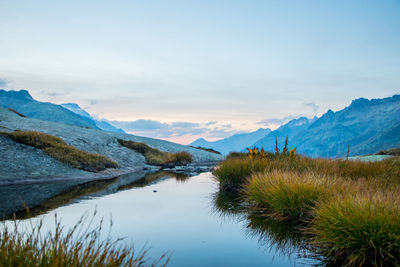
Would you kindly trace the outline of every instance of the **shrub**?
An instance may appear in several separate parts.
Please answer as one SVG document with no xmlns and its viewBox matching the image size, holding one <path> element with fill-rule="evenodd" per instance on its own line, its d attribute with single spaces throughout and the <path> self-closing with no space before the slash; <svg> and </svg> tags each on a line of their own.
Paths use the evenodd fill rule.
<svg viewBox="0 0 400 267">
<path fill-rule="evenodd" d="M 100 239 L 102 230 L 102 221 L 92 230 L 88 230 L 91 222 L 87 220 L 87 216 L 82 216 L 75 226 L 66 231 L 62 226 L 56 215 L 55 220 L 55 230 L 44 233 L 43 224 L 43 220 L 35 225 L 31 224 L 32 229 L 21 229 L 15 220 L 13 227 L 8 227 L 5 225 L 1 225 L 0 236 L 0 266 L 155 266 L 156 264 L 165 265 L 168 263 L 169 257 L 162 256 L 158 261 L 151 262 L 147 259 L 146 250 L 142 250 L 136 255 L 131 247 L 121 244 L 121 239 L 114 240 L 109 237 L 102 240 Z"/>
<path fill-rule="evenodd" d="M 258 208 L 262 208 L 270 215 L 275 218 L 280 220 L 303 221 L 310 218 L 310 212 L 319 202 L 327 200 L 332 194 L 336 193 L 341 190 L 334 181 L 323 177 L 319 177 L 311 173 L 305 174 L 300 176 L 296 173 L 290 172 L 276 171 L 272 172 L 253 174 L 245 188 L 245 193 L 249 201 Z"/>
<path fill-rule="evenodd" d="M 191 163 L 193 159 L 192 160 L 192 155 L 190 153 L 183 151 L 179 152 L 177 152 L 172 154 L 171 160 L 168 162 L 166 163 L 171 163 L 184 164 Z"/>
<path fill-rule="evenodd" d="M 128 140 L 118 139 L 117 140 L 121 145 L 140 153 L 144 156 L 148 164 L 156 165 L 173 164 L 186 164 L 192 162 L 192 157 L 190 153 L 184 151 L 180 152 L 172 153 L 164 152 L 157 149 L 151 147 L 144 143 L 136 142 Z"/>
<path fill-rule="evenodd" d="M 344 259 L 347 264 L 357 266 L 366 265 L 383 266 L 398 265 L 400 262 L 400 203 L 397 196 L 389 195 L 389 197 L 384 197 L 379 194 L 373 197 L 362 196 L 339 198 L 329 202 L 322 203 L 315 211 L 313 223 L 310 228 L 310 232 L 315 235 L 315 243 L 324 251 L 326 255 L 338 260 Z"/>
<path fill-rule="evenodd" d="M 1 134 L 7 136 L 16 142 L 35 147 L 44 151 L 45 153 L 54 158 L 75 168 L 87 171 L 96 172 L 110 168 L 114 168 L 118 167 L 117 163 L 99 154 L 89 153 L 78 149 L 65 143 L 61 138 L 54 136 L 35 131 L 16 131 L 11 133 L 2 132 Z"/>
</svg>

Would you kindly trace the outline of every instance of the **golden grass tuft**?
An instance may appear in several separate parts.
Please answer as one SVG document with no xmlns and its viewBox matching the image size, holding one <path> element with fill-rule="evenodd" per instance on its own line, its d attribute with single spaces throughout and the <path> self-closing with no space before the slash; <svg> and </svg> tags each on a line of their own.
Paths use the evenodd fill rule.
<svg viewBox="0 0 400 267">
<path fill-rule="evenodd" d="M 151 147 L 144 143 L 131 141 L 129 140 L 117 139 L 118 142 L 123 146 L 136 151 L 137 152 L 142 154 L 145 158 L 147 163 L 153 165 L 176 164 L 187 164 L 192 162 L 192 155 L 189 153 L 184 151 L 173 153 L 164 152 L 157 149 Z"/>
<path fill-rule="evenodd" d="M 15 131 L 10 133 L 6 132 L 1 132 L 0 134 L 7 136 L 16 142 L 35 147 L 42 150 L 50 156 L 58 160 L 75 168 L 87 171 L 96 172 L 104 170 L 107 168 L 114 168 L 118 167 L 117 163 L 99 154 L 89 153 L 78 149 L 65 143 L 61 138 L 36 131 Z"/>
<path fill-rule="evenodd" d="M 397 266 L 400 262 L 400 203 L 398 193 L 377 193 L 373 196 L 369 195 L 349 195 L 344 197 L 337 198 L 332 201 L 322 203 L 315 209 L 312 222 L 309 228 L 309 232 L 314 235 L 314 242 L 322 251 L 326 255 L 334 259 L 344 261 L 347 265 L 354 266 L 370 265 L 375 266 Z"/>
<path fill-rule="evenodd" d="M 300 176 L 296 173 L 290 172 L 274 171 L 272 172 L 253 174 L 245 188 L 245 192 L 248 201 L 256 207 L 261 208 L 272 217 L 281 220 L 287 220 L 300 222 L 309 219 L 312 209 L 320 202 L 328 200 L 331 196 L 342 190 L 341 184 L 337 181 L 329 179 L 325 177 L 320 177 L 312 173 L 310 173 Z"/>
</svg>

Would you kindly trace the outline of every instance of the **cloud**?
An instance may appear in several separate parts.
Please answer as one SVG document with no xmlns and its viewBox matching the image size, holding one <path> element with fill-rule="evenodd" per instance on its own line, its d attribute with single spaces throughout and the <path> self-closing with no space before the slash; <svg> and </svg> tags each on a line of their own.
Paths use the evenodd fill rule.
<svg viewBox="0 0 400 267">
<path fill-rule="evenodd" d="M 51 97 L 56 97 L 64 95 L 64 93 L 51 91 L 41 90 L 40 93 L 46 96 Z"/>
<path fill-rule="evenodd" d="M 281 125 L 288 122 L 289 121 L 298 117 L 300 116 L 291 115 L 281 118 L 268 118 L 258 122 L 256 123 L 259 124 L 267 126 L 272 124 L 277 125 Z"/>
<path fill-rule="evenodd" d="M 312 108 L 314 114 L 318 112 L 317 111 L 319 110 L 319 105 L 318 105 L 314 102 L 304 102 L 304 104 L 303 102 L 304 106 Z"/>
<path fill-rule="evenodd" d="M 165 123 L 155 120 L 138 119 L 134 121 L 107 121 L 117 127 L 121 128 L 126 131 L 134 134 L 144 136 L 158 138 L 165 138 L 178 137 L 190 135 L 195 136 L 214 137 L 219 138 L 226 137 L 236 132 L 231 129 L 231 125 L 227 124 L 219 126 L 216 126 L 217 122 L 198 123 L 190 122 L 179 121 L 177 122 Z"/>
<path fill-rule="evenodd" d="M 90 100 L 90 105 L 94 105 L 98 104 L 98 101 L 96 100 Z"/>
<path fill-rule="evenodd" d="M 214 125 L 218 122 L 216 121 L 211 121 L 209 122 L 208 122 L 204 125 L 209 126 Z"/>
</svg>

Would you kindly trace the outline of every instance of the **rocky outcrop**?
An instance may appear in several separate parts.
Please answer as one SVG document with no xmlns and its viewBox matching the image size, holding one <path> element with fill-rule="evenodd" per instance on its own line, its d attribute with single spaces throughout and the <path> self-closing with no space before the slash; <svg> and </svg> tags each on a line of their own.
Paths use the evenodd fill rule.
<svg viewBox="0 0 400 267">
<path fill-rule="evenodd" d="M 0 144 L 0 183 L 10 183 L 10 181 L 40 179 L 45 179 L 83 177 L 85 178 L 111 176 L 143 169 L 146 166 L 144 157 L 138 153 L 122 146 L 118 143 L 117 139 L 131 140 L 137 142 L 143 142 L 150 146 L 166 152 L 188 151 L 193 157 L 194 163 L 217 161 L 222 160 L 222 156 L 217 154 L 181 145 L 166 141 L 120 133 L 112 133 L 99 130 L 53 122 L 21 117 L 14 113 L 0 107 L 0 131 L 28 130 L 39 131 L 62 138 L 66 143 L 86 152 L 101 154 L 117 162 L 119 168 L 114 170 L 112 169 L 95 174 L 75 169 L 51 158 L 38 149 L 20 144 L 18 144 L 6 137 L 0 137 Z"/>
</svg>

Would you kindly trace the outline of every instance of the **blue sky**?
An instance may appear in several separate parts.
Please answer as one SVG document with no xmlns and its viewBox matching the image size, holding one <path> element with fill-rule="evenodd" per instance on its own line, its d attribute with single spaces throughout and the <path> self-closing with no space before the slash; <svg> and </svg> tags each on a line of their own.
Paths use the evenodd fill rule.
<svg viewBox="0 0 400 267">
<path fill-rule="evenodd" d="M 321 115 L 329 109 L 338 110 L 349 104 L 352 99 L 360 97 L 375 98 L 390 96 L 400 91 L 400 1 L 244 1 L 23 1 L 0 1 L 0 87 L 11 89 L 27 89 L 38 100 L 58 103 L 76 102 L 90 113 L 109 120 L 133 121 L 132 132 L 153 136 L 186 143 L 200 136 L 210 139 L 217 139 L 239 131 L 255 130 L 259 127 L 275 127 L 293 117 Z"/>
</svg>

